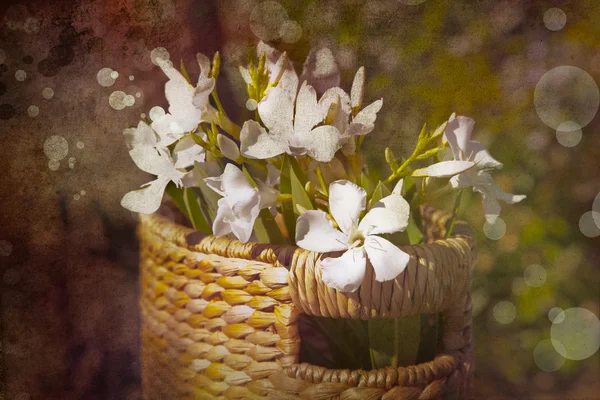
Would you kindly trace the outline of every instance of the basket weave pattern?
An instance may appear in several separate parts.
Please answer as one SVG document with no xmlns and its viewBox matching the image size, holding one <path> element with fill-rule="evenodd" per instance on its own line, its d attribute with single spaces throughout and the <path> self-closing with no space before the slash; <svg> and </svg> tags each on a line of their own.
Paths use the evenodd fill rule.
<svg viewBox="0 0 600 400">
<path fill-rule="evenodd" d="M 138 231 L 141 247 L 142 372 L 144 399 L 412 399 L 467 398 L 470 392 L 473 352 L 470 293 L 471 271 L 476 255 L 470 231 L 466 224 L 457 222 L 451 237 L 443 240 L 448 215 L 429 208 L 422 208 L 426 244 L 401 247 L 411 256 L 410 264 L 395 280 L 383 283 L 375 281 L 370 267 L 359 290 L 352 294 L 339 293 L 322 283 L 319 263 L 322 255 L 289 246 L 273 246 L 205 236 L 156 215 L 142 217 Z M 329 317 L 362 319 L 398 317 L 442 311 L 442 345 L 433 361 L 413 366 L 372 370 L 334 370 L 299 362 L 300 341 L 297 320 L 300 313 Z"/>
</svg>

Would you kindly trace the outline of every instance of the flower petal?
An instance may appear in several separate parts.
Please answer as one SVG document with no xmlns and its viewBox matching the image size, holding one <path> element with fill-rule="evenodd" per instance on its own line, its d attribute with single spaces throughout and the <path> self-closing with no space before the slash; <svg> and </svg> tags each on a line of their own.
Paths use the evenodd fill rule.
<svg viewBox="0 0 600 400">
<path fill-rule="evenodd" d="M 311 49 L 303 65 L 303 70 L 299 80 L 301 82 L 306 81 L 320 93 L 324 93 L 328 89 L 332 87 L 339 86 L 340 80 L 340 71 L 338 67 L 333 54 L 329 48 L 322 48 L 317 50 Z"/>
<path fill-rule="evenodd" d="M 159 135 L 160 139 L 158 146 L 165 147 L 169 146 L 183 136 L 186 131 L 183 128 L 179 123 L 177 118 L 171 114 L 165 114 L 165 115 L 156 120 L 152 122 L 151 126 L 154 131 Z"/>
<path fill-rule="evenodd" d="M 499 203 L 495 197 L 484 194 L 482 194 L 482 203 L 486 221 L 490 224 L 494 224 L 499 216 L 501 211 L 501 207 Z"/>
<path fill-rule="evenodd" d="M 203 162 L 206 156 L 204 148 L 196 143 L 190 136 L 186 136 L 177 142 L 173 150 L 173 156 L 175 163 L 175 168 L 186 168 L 192 166 L 196 161 Z"/>
<path fill-rule="evenodd" d="M 415 170 L 412 174 L 413 177 L 433 177 L 444 178 L 451 177 L 472 168 L 475 164 L 469 161 L 444 161 L 428 166 L 428 167 Z"/>
<path fill-rule="evenodd" d="M 245 156 L 253 158 L 262 159 L 270 158 L 289 151 L 289 136 L 275 133 L 267 132 L 257 121 L 250 120 L 245 122 L 240 133 L 241 151 Z"/>
<path fill-rule="evenodd" d="M 294 131 L 296 135 L 300 135 L 308 133 L 313 127 L 323 120 L 324 116 L 321 112 L 321 110 L 318 106 L 316 93 L 314 89 L 305 82 L 303 82 L 296 99 L 296 110 L 294 120 Z"/>
<path fill-rule="evenodd" d="M 471 141 L 468 143 L 467 154 L 468 154 L 467 159 L 475 163 L 478 169 L 499 169 L 503 167 L 503 164 L 493 158 L 484 146 L 480 143 L 476 141 Z"/>
<path fill-rule="evenodd" d="M 382 238 L 374 235 L 369 235 L 365 240 L 364 247 L 375 272 L 375 280 L 381 282 L 388 281 L 396 278 L 406 267 L 409 261 L 410 256 L 388 240 Z"/>
<path fill-rule="evenodd" d="M 332 222 L 327 217 L 326 213 L 320 210 L 308 210 L 298 217 L 296 225 L 296 234 L 295 232 L 296 243 L 298 246 L 307 250 L 317 252 L 328 252 L 345 250 L 348 246 L 348 239 L 346 235 L 335 228 Z"/>
<path fill-rule="evenodd" d="M 231 233 L 231 227 L 229 221 L 233 220 L 234 218 L 232 211 L 227 202 L 226 198 L 222 198 L 217 201 L 218 206 L 217 213 L 213 222 L 213 236 L 220 237 Z"/>
<path fill-rule="evenodd" d="M 201 53 L 197 53 L 196 56 L 197 62 L 199 66 L 200 72 L 198 83 L 199 86 L 201 80 L 206 79 L 208 78 L 211 68 L 211 62 L 209 58 L 205 55 Z"/>
<path fill-rule="evenodd" d="M 403 185 L 404 184 L 403 179 L 400 179 L 397 183 L 392 191 L 393 194 L 397 194 L 402 195 Z"/>
<path fill-rule="evenodd" d="M 322 281 L 328 286 L 342 292 L 355 292 L 360 286 L 364 278 L 366 269 L 366 258 L 362 248 L 348 250 L 341 256 L 337 258 L 326 258 L 322 260 L 320 264 L 322 271 Z"/>
<path fill-rule="evenodd" d="M 377 114 L 382 107 L 383 102 L 381 98 L 363 109 L 354 117 L 349 127 L 348 134 L 353 135 L 364 135 L 370 132 L 374 129 L 374 125 L 376 118 Z"/>
<path fill-rule="evenodd" d="M 177 172 L 167 154 L 161 154 L 155 147 L 146 145 L 147 146 L 138 146 L 129 151 L 130 156 L 140 170 L 155 175 L 171 175 L 174 171 Z"/>
<path fill-rule="evenodd" d="M 359 225 L 359 229 L 368 234 L 381 234 L 398 232 L 405 230 L 408 225 L 410 211 L 410 207 L 407 201 L 399 194 L 392 194 L 383 198 L 374 205 L 367 213 L 361 221 Z"/>
<path fill-rule="evenodd" d="M 349 235 L 353 227 L 357 225 L 359 215 L 365 209 L 367 194 L 364 189 L 347 180 L 340 180 L 331 183 L 329 187 L 329 207 L 331 214 L 343 232 Z"/>
<path fill-rule="evenodd" d="M 359 109 L 362 104 L 364 94 L 365 80 L 365 70 L 364 66 L 361 66 L 356 73 L 352 84 L 351 91 L 351 105 L 353 109 Z"/>
<path fill-rule="evenodd" d="M 122 198 L 121 205 L 128 210 L 144 214 L 150 214 L 155 212 L 160 206 L 165 189 L 169 181 L 169 179 L 161 177 L 147 184 L 140 189 L 129 192 Z"/>
<path fill-rule="evenodd" d="M 138 124 L 136 128 L 130 128 L 126 129 L 123 133 L 125 137 L 126 143 L 129 149 L 142 145 L 155 146 L 158 141 L 157 135 L 151 127 L 145 122 L 141 120 Z"/>
<path fill-rule="evenodd" d="M 249 69 L 241 66 L 239 66 L 239 71 L 245 83 L 249 85 L 252 84 L 252 79 L 250 74 Z"/>
<path fill-rule="evenodd" d="M 276 134 L 282 136 L 291 136 L 293 132 L 293 124 L 294 102 L 293 98 L 283 89 L 279 87 L 273 87 L 268 90 L 266 96 L 258 103 L 258 110 L 260 117 L 265 125 L 272 134 Z"/>
<path fill-rule="evenodd" d="M 463 116 L 458 116 L 449 120 L 444 133 L 444 136 L 449 143 L 456 160 L 462 159 L 461 152 L 466 154 L 468 145 L 470 140 L 475 121 L 473 119 Z"/>
<path fill-rule="evenodd" d="M 222 134 L 217 134 L 217 140 L 218 144 L 221 151 L 225 157 L 233 161 L 237 161 L 240 156 L 240 151 L 235 141 L 226 136 Z"/>
<path fill-rule="evenodd" d="M 330 162 L 334 157 L 336 153 L 342 146 L 342 139 L 339 130 L 333 126 L 325 125 L 316 128 L 302 136 L 296 136 L 301 144 L 301 147 L 305 148 L 308 155 L 315 160 L 322 162 Z"/>
</svg>

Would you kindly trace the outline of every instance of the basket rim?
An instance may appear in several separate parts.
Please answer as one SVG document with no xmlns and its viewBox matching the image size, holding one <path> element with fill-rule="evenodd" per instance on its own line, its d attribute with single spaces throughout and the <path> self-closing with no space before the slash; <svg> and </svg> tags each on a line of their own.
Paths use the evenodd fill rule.
<svg viewBox="0 0 600 400">
<path fill-rule="evenodd" d="M 248 260 L 270 262 L 275 262 L 279 266 L 289 269 L 294 254 L 298 249 L 311 255 L 316 259 L 324 255 L 335 254 L 340 252 L 315 252 L 303 249 L 297 245 L 287 244 L 274 244 L 254 242 L 243 243 L 236 238 L 220 237 L 205 234 L 170 219 L 157 212 L 152 214 L 139 214 L 140 221 L 139 229 L 148 224 L 155 225 L 154 231 L 166 240 L 174 240 L 177 245 L 195 251 L 227 257 L 234 257 Z M 441 238 L 421 243 L 409 245 L 402 245 L 398 246 L 402 250 L 421 248 L 429 249 L 433 243 L 447 243 L 451 239 L 463 238 L 467 240 L 472 257 L 476 259 L 476 252 L 472 230 L 465 220 L 456 220 L 452 234 L 446 238 Z M 428 205 L 421 205 L 419 210 L 422 217 L 436 213 L 440 215 L 439 219 L 445 219 L 444 224 L 449 221 L 451 214 L 447 212 L 438 210 Z M 167 227 L 177 227 L 177 233 L 171 232 L 162 234 L 158 231 L 162 231 Z"/>
</svg>

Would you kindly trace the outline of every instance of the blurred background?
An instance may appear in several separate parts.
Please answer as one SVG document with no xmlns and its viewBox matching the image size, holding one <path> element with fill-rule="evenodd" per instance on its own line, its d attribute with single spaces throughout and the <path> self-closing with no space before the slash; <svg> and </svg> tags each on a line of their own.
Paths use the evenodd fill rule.
<svg viewBox="0 0 600 400">
<path fill-rule="evenodd" d="M 462 201 L 462 214 L 477 234 L 479 259 L 474 272 L 473 295 L 476 344 L 476 395 L 486 399 L 600 399 L 600 302 L 600 119 L 597 115 L 600 77 L 600 3 L 596 0 L 511 1 L 383 0 L 291 1 L 217 0 L 109 0 L 97 3 L 90 0 L 8 0 L 0 5 L 0 251 L 1 331 L 0 396 L 10 400 L 47 399 L 140 399 L 136 217 L 118 205 L 123 194 L 149 179 L 130 161 L 122 135 L 123 128 L 134 124 L 155 105 L 166 106 L 163 93 L 164 75 L 152 61 L 152 54 L 184 61 L 192 76 L 198 73 L 194 53 L 221 51 L 224 63 L 218 89 L 231 116 L 243 110 L 246 98 L 236 65 L 247 63 L 248 45 L 262 39 L 289 53 L 299 68 L 310 47 L 330 47 L 342 72 L 342 86 L 348 90 L 357 67 L 366 66 L 368 80 L 367 101 L 385 98 L 376 127 L 364 144 L 371 165 L 383 168 L 381 154 L 388 145 L 399 155 L 409 156 L 422 124 L 437 125 L 454 112 L 476 119 L 474 134 L 504 166 L 495 179 L 506 192 L 528 194 L 526 202 L 504 207 L 499 224 L 485 225 L 479 196 L 472 194 Z"/>
</svg>

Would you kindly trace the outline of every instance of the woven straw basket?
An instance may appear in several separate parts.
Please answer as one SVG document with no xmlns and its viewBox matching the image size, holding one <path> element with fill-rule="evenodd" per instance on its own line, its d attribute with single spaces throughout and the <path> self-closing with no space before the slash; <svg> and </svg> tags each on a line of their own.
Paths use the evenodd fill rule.
<svg viewBox="0 0 600 400">
<path fill-rule="evenodd" d="M 141 242 L 142 369 L 144 399 L 425 399 L 468 398 L 470 394 L 474 346 L 472 340 L 470 288 L 472 267 L 476 257 L 470 229 L 465 223 L 457 222 L 451 237 L 444 239 L 448 214 L 421 207 L 426 244 L 401 247 L 411 255 L 409 265 L 394 281 L 378 283 L 368 271 L 361 287 L 355 294 L 344 294 L 327 287 L 321 280 L 320 255 L 291 246 L 270 246 L 202 235 L 158 215 L 142 216 L 138 231 Z M 297 321 L 300 313 L 329 317 L 362 319 L 402 317 L 417 314 L 442 312 L 442 340 L 434 361 L 412 366 L 371 370 L 334 370 L 299 362 L 300 339 Z"/>
</svg>

